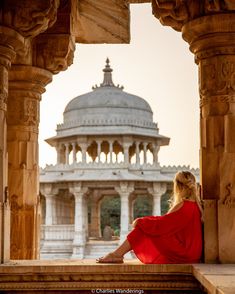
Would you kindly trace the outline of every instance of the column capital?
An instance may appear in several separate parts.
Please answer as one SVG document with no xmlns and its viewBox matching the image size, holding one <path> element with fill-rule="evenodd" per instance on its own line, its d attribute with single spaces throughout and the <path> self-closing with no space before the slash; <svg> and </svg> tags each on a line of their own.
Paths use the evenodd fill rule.
<svg viewBox="0 0 235 294">
<path fill-rule="evenodd" d="M 80 195 L 84 195 L 89 191 L 88 187 L 82 187 L 82 184 L 80 183 L 76 184 L 72 185 L 74 186 L 69 187 L 69 189 L 70 193 L 74 195 L 75 196 Z"/>
<path fill-rule="evenodd" d="M 46 183 L 45 185 L 45 183 L 40 185 L 40 193 L 46 197 L 52 197 L 58 194 L 59 192 L 59 188 L 55 187 L 52 183 Z"/>
<path fill-rule="evenodd" d="M 235 40 L 234 36 L 235 32 L 235 21 L 234 17 L 235 13 L 228 14 L 224 14 L 220 14 L 208 15 L 201 18 L 196 19 L 185 24 L 182 29 L 182 33 L 183 39 L 189 43 L 191 52 L 195 54 L 196 63 L 199 63 L 199 60 L 208 58 L 213 56 L 217 56 L 223 54 L 227 55 L 230 54 L 235 55 Z"/>
<path fill-rule="evenodd" d="M 231 12 L 235 10 L 235 5 L 234 1 L 230 0 L 219 0 L 205 1 L 202 3 L 198 3 L 202 1 L 195 0 L 191 1 L 182 1 L 172 0 L 168 1 L 162 0 L 153 0 L 152 3 L 153 13 L 155 17 L 159 19 L 159 20 L 163 25 L 170 26 L 177 31 L 181 31 L 184 25 L 189 22 L 203 17 L 209 15 Z"/>
<path fill-rule="evenodd" d="M 161 197 L 166 191 L 167 190 L 167 186 L 166 183 L 156 182 L 155 183 L 154 181 L 153 186 L 154 187 L 148 188 L 148 192 L 152 195 L 157 197 Z"/>
<path fill-rule="evenodd" d="M 129 196 L 134 190 L 134 183 L 124 182 L 120 182 L 120 184 L 121 185 L 117 186 L 114 187 L 116 192 L 121 196 L 123 195 L 127 195 Z"/>
<path fill-rule="evenodd" d="M 45 92 L 45 87 L 52 79 L 51 73 L 43 69 L 27 65 L 13 65 L 9 72 L 9 94 L 8 105 L 7 122 L 9 126 L 22 126 L 31 130 L 36 133 L 38 132 L 39 116 L 39 102 L 40 102 L 42 93 Z"/>
</svg>

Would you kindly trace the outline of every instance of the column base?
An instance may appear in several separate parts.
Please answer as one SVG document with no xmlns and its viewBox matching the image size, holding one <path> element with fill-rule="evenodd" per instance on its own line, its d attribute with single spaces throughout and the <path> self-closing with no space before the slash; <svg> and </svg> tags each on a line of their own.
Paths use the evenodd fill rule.
<svg viewBox="0 0 235 294">
<path fill-rule="evenodd" d="M 0 227 L 2 234 L 1 233 L 0 252 L 0 259 L 1 263 L 4 263 L 10 260 L 10 236 L 9 231 L 10 233 L 10 209 L 8 201 L 7 203 L 1 204 L 0 207 Z"/>
<path fill-rule="evenodd" d="M 73 248 L 73 253 L 71 257 L 73 259 L 83 259 L 85 254 L 85 245 L 74 245 Z"/>
</svg>

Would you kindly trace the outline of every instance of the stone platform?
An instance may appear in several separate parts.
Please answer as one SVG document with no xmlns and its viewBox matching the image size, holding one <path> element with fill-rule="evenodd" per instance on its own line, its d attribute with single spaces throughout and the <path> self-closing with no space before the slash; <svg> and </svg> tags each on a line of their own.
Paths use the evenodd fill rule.
<svg viewBox="0 0 235 294">
<path fill-rule="evenodd" d="M 41 260 L 22 261 L 12 261 L 0 266 L 0 293 L 50 293 L 131 293 L 145 294 L 160 293 L 175 293 L 182 294 L 186 293 L 197 294 L 201 293 L 224 294 L 235 294 L 235 265 L 206 265 L 202 264 L 196 265 L 145 265 L 136 260 L 127 261 L 123 264 L 96 264 L 94 260 L 57 260 L 45 261 Z"/>
</svg>

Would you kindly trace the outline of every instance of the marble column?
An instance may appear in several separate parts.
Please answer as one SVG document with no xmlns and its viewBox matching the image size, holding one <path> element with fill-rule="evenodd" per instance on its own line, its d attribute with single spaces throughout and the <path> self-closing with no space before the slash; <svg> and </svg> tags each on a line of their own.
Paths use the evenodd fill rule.
<svg viewBox="0 0 235 294">
<path fill-rule="evenodd" d="M 9 73 L 9 94 L 7 116 L 8 131 L 7 136 L 8 151 L 9 167 L 8 171 L 9 185 L 9 194 L 11 205 L 11 259 L 33 259 L 38 257 L 38 243 L 39 235 L 37 221 L 38 221 L 37 210 L 37 198 L 39 194 L 39 179 L 38 156 L 38 137 L 39 115 L 39 105 L 42 93 L 45 91 L 45 87 L 52 79 L 51 73 L 43 69 L 31 66 L 19 65 L 13 65 Z"/>
<path fill-rule="evenodd" d="M 158 153 L 160 149 L 160 146 L 159 146 L 155 144 L 153 146 L 153 152 L 152 150 L 153 156 L 153 165 L 157 166 L 158 164 Z"/>
<path fill-rule="evenodd" d="M 123 143 L 125 144 L 123 144 L 124 154 L 124 163 L 125 165 L 129 165 L 129 148 L 130 144 Z"/>
<path fill-rule="evenodd" d="M 156 216 L 160 216 L 161 214 L 161 199 L 162 195 L 166 192 L 167 187 L 165 183 L 153 183 L 153 187 L 152 188 L 148 188 L 148 192 L 153 196 L 153 206 L 152 215 Z"/>
<path fill-rule="evenodd" d="M 129 232 L 129 221 L 130 217 L 129 212 L 129 198 L 130 194 L 134 191 L 134 187 L 132 184 L 124 183 L 121 182 L 119 187 L 115 187 L 115 189 L 118 193 L 120 195 L 121 205 L 120 227 L 120 242 L 123 242 L 126 238 L 126 237 Z"/>
<path fill-rule="evenodd" d="M 113 142 L 111 142 L 113 141 L 109 142 L 109 146 L 110 160 L 111 165 L 113 162 Z"/>
<path fill-rule="evenodd" d="M 149 143 L 144 142 L 143 145 L 144 150 L 143 148 L 144 155 L 144 164 L 147 164 L 147 144 Z"/>
<path fill-rule="evenodd" d="M 65 164 L 68 165 L 69 165 L 69 143 L 66 143 L 65 146 Z"/>
<path fill-rule="evenodd" d="M 81 147 L 82 159 L 82 164 L 86 164 L 86 158 L 87 144 L 85 143 L 79 143 L 80 149 Z"/>
<path fill-rule="evenodd" d="M 98 163 L 100 163 L 101 157 L 100 159 L 101 153 L 101 142 L 99 141 L 97 141 L 97 151 Z"/>
<path fill-rule="evenodd" d="M 76 162 L 76 150 L 77 152 L 76 147 L 76 143 L 72 143 L 72 147 L 73 157 L 73 164 L 77 163 Z"/>
<path fill-rule="evenodd" d="M 45 195 L 46 206 L 45 221 L 45 225 L 53 225 L 53 209 L 54 195 Z"/>
<path fill-rule="evenodd" d="M 59 145 L 57 146 L 56 146 L 57 160 L 57 165 L 61 163 L 61 146 Z"/>
<path fill-rule="evenodd" d="M 234 132 L 235 128 L 235 49 L 235 14 L 221 14 L 210 15 L 188 22 L 182 29 L 183 37 L 190 45 L 190 49 L 195 55 L 195 60 L 199 67 L 200 118 L 200 174 L 203 198 L 205 206 L 204 239 L 205 262 L 234 263 L 235 259 L 234 241 L 235 235 L 235 140 Z"/>
<path fill-rule="evenodd" d="M 79 185 L 78 187 L 73 187 L 69 189 L 72 194 L 74 195 L 75 201 L 75 217 L 74 230 L 73 251 L 72 258 L 83 258 L 84 256 L 85 247 L 86 241 L 86 218 L 85 214 L 86 210 L 84 210 L 85 195 L 89 189 L 85 188 L 81 188 Z"/>
<path fill-rule="evenodd" d="M 136 142 L 136 165 L 139 166 L 140 164 L 140 157 L 139 146 L 139 142 Z"/>
</svg>

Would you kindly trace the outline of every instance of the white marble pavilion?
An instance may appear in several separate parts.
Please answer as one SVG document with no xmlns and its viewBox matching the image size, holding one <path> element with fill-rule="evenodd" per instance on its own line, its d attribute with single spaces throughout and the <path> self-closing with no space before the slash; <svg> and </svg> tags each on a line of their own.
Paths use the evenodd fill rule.
<svg viewBox="0 0 235 294">
<path fill-rule="evenodd" d="M 46 140 L 48 144 L 55 148 L 57 153 L 57 164 L 48 166 L 40 172 L 40 185 L 42 217 L 41 240 L 41 258 L 94 258 L 110 250 L 125 238 L 126 234 L 131 230 L 131 224 L 133 220 L 133 206 L 137 195 L 148 195 L 151 202 L 153 215 L 161 215 L 161 196 L 172 189 L 172 181 L 175 173 L 179 170 L 189 170 L 189 167 L 161 167 L 158 160 L 159 147 L 169 145 L 169 138 L 159 134 L 158 126 L 153 120 L 153 113 L 150 106 L 144 99 L 132 94 L 123 91 L 123 87 L 114 84 L 112 80 L 112 70 L 107 59 L 104 70 L 104 80 L 100 85 L 92 88 L 93 91 L 76 97 L 69 102 L 64 111 L 64 118 L 63 123 L 57 126 L 56 136 Z M 102 241 L 102 237 L 100 225 L 100 203 L 105 196 L 112 197 L 119 195 L 121 204 L 120 217 L 120 240 Z M 88 202 L 90 206 L 90 212 L 88 218 Z M 198 170 L 193 170 L 194 174 L 198 175 Z"/>
</svg>

